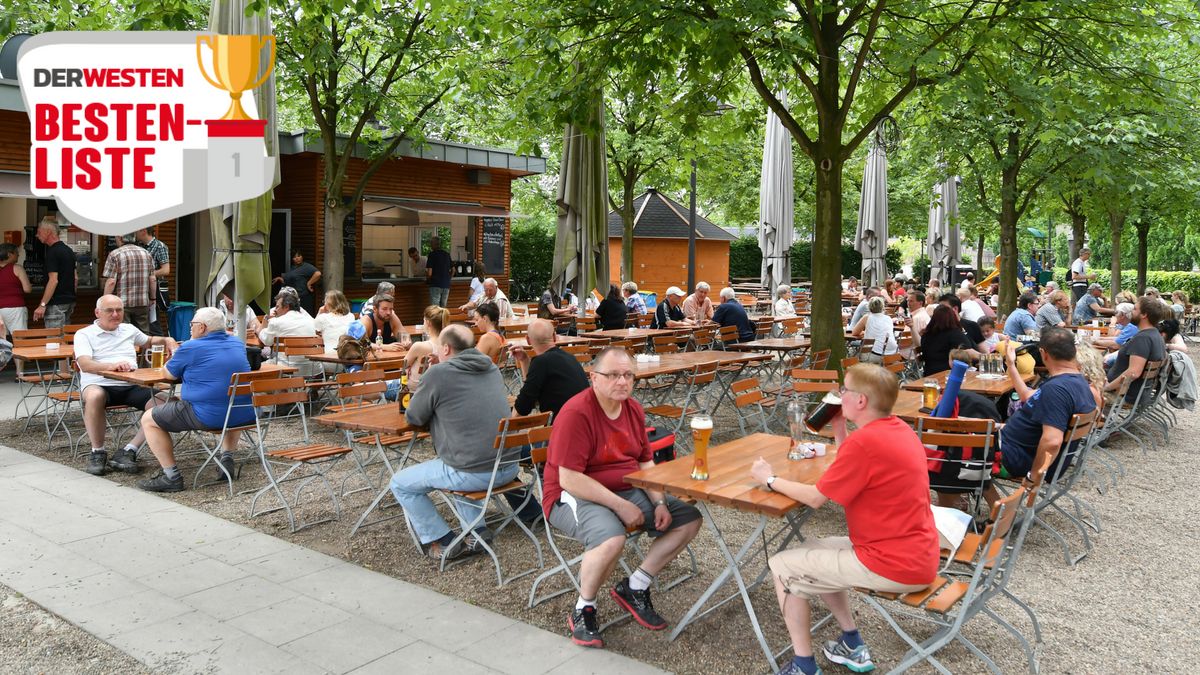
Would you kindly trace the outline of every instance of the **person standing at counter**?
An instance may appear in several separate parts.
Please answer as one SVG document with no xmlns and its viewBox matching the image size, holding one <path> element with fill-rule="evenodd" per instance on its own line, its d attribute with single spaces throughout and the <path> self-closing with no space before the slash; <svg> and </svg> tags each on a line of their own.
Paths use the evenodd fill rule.
<svg viewBox="0 0 1200 675">
<path fill-rule="evenodd" d="M 37 239 L 47 247 L 44 265 L 47 276 L 43 296 L 32 318 L 36 321 L 45 320 L 45 328 L 61 328 L 69 322 L 76 303 L 76 257 L 74 251 L 58 238 L 58 224 L 50 217 L 40 222 L 36 233 Z"/>
<path fill-rule="evenodd" d="M 415 278 L 426 278 L 427 257 L 419 255 L 419 250 L 415 247 L 410 247 L 407 252 L 411 262 L 409 276 Z"/>
<path fill-rule="evenodd" d="M 0 244 L 0 316 L 3 320 L 10 342 L 13 331 L 26 330 L 28 326 L 28 310 L 25 303 L 25 293 L 30 293 L 32 288 L 23 266 L 17 263 L 19 253 L 16 245 L 8 242 Z M 4 331 L 0 331 L 0 336 L 4 335 Z"/>
<path fill-rule="evenodd" d="M 454 265 L 449 253 L 442 249 L 440 237 L 431 237 L 430 245 L 432 249 L 427 259 L 427 265 L 425 277 L 430 285 L 430 292 L 431 304 L 436 305 L 443 308 L 447 306 L 452 278 L 454 270 Z"/>
<path fill-rule="evenodd" d="M 168 288 L 166 278 L 170 273 L 169 251 L 164 243 L 153 236 L 152 228 L 145 228 L 134 232 L 138 245 L 146 250 L 154 261 L 155 268 L 152 276 L 155 278 L 151 304 L 155 307 L 155 317 L 150 323 L 150 335 L 163 336 L 161 325 L 165 320 L 169 305 Z"/>
<path fill-rule="evenodd" d="M 292 255 L 292 268 L 281 276 L 273 279 L 272 283 L 278 282 L 296 289 L 300 301 L 300 305 L 310 317 L 316 315 L 316 309 L 313 296 L 314 286 L 321 276 L 321 272 L 313 265 L 305 262 L 303 254 L 298 250 L 293 250 Z"/>
</svg>

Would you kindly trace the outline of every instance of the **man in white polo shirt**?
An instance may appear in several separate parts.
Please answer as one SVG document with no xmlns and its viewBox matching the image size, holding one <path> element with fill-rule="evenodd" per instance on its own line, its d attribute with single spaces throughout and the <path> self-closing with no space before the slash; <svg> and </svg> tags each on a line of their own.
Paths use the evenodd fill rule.
<svg viewBox="0 0 1200 675">
<path fill-rule="evenodd" d="M 156 394 L 152 389 L 106 378 L 101 374 L 110 371 L 130 371 L 137 368 L 136 346 L 164 345 L 168 356 L 178 345 L 171 337 L 149 337 L 132 324 L 122 323 L 124 310 L 121 299 L 115 295 L 105 295 L 98 299 L 95 312 L 97 319 L 93 324 L 75 333 L 74 354 L 80 370 L 80 385 L 84 407 L 84 421 L 92 447 L 87 472 L 94 475 L 103 475 L 108 467 L 130 473 L 137 473 L 136 451 L 146 439 L 140 427 L 135 437 L 122 449 L 116 450 L 110 462 L 105 449 L 106 411 L 108 406 L 124 405 L 147 410 L 168 398 L 164 392 Z"/>
</svg>

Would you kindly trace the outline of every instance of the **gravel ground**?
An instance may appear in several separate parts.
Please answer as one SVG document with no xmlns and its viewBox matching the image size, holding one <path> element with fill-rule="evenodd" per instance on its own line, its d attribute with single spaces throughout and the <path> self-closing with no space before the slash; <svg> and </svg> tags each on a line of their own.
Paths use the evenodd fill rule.
<svg viewBox="0 0 1200 675">
<path fill-rule="evenodd" d="M 6 586 L 0 586 L 0 675 L 63 675 L 72 674 L 105 675 L 111 674 L 132 675 L 149 674 L 150 670 L 134 659 L 33 603 Z"/>
<path fill-rule="evenodd" d="M 1195 413 L 1182 412 L 1168 444 L 1144 457 L 1131 441 L 1117 441 L 1111 451 L 1124 461 L 1126 476 L 1103 494 L 1082 480 L 1075 490 L 1099 512 L 1103 533 L 1093 535 L 1094 550 L 1075 567 L 1067 567 L 1058 541 L 1037 526 L 1031 530 L 1009 590 L 1036 609 L 1045 639 L 1040 665 L 1045 673 L 1183 673 L 1200 657 L 1200 649 L 1187 620 L 1200 593 L 1200 572 L 1193 562 L 1200 557 L 1200 540 L 1192 532 L 1184 505 L 1193 501 L 1192 454 L 1200 427 Z M 191 479 L 201 460 L 193 456 L 180 459 L 189 490 L 166 498 L 271 534 L 555 632 L 566 633 L 566 615 L 575 597 L 569 593 L 530 609 L 526 607 L 534 574 L 497 588 L 494 566 L 488 558 L 479 558 L 442 573 L 433 562 L 419 555 L 401 519 L 377 525 L 349 537 L 350 529 L 372 497 L 366 491 L 341 498 L 342 519 L 291 535 L 283 512 L 248 519 L 250 494 L 234 496 L 216 486 L 191 491 Z M 767 668 L 743 605 L 733 601 L 682 634 L 676 642 L 667 642 L 667 631 L 652 634 L 626 620 L 604 633 L 607 648 L 684 675 L 710 675 L 765 672 Z M 709 529 L 704 527 L 693 545 L 701 572 L 698 578 L 655 596 L 655 605 L 668 620 L 681 617 L 725 565 Z M 1023 650 L 1007 632 L 979 616 L 962 631 L 1007 673 L 1021 673 L 1028 667 Z M 854 598 L 862 632 L 883 672 L 897 664 L 907 647 L 864 601 Z M 64 449 L 48 450 L 41 432 L 22 434 L 19 421 L 0 422 L 0 442 L 82 469 L 87 458 L 72 460 Z M 496 538 L 506 575 L 538 564 L 534 545 L 521 531 L 511 527 Z M 755 610 L 773 648 L 782 649 L 788 639 L 772 590 L 767 585 L 752 593 Z M 713 510 L 728 544 L 740 545 L 758 522 L 756 517 L 715 506 Z M 803 530 L 806 536 L 837 536 L 846 534 L 842 509 L 831 502 L 819 509 Z M 960 645 L 951 645 L 938 655 L 954 673 L 984 673 L 987 668 Z M 329 495 L 308 490 L 297 519 L 333 515 Z M 1029 636 L 1033 633 L 1027 617 L 1010 602 L 996 601 L 991 607 Z M 245 464 L 238 489 L 258 488 L 266 483 L 258 460 Z M 1079 532 L 1061 516 L 1049 513 L 1046 520 L 1066 535 L 1074 553 L 1083 547 Z M 153 459 L 145 450 L 142 476 L 109 475 L 107 479 L 127 484 L 152 473 Z M 313 441 L 341 443 L 341 433 L 315 429 Z M 737 428 L 732 413 L 721 411 L 715 419 L 717 429 Z M 601 620 L 618 616 L 614 602 L 601 601 Z M 335 489 L 351 465 L 345 461 L 330 474 Z M 818 641 L 836 638 L 836 626 L 826 626 L 815 636 Z M 685 570 L 678 560 L 663 572 L 671 580 Z M 547 581 L 543 588 L 564 588 L 562 576 Z M 927 628 L 905 623 L 916 636 L 928 635 Z M 543 554 L 549 564 L 554 555 L 543 542 Z M 430 458 L 429 449 L 419 450 L 417 460 Z M 817 601 L 814 616 L 827 613 Z M 346 486 L 361 486 L 354 477 Z M 927 666 L 912 672 L 933 672 Z"/>
</svg>

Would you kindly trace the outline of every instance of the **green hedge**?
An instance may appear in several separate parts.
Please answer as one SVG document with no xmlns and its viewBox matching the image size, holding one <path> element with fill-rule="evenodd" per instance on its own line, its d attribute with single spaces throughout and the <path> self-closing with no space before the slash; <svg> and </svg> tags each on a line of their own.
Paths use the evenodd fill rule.
<svg viewBox="0 0 1200 675">
<path fill-rule="evenodd" d="M 736 278 L 757 277 L 761 275 L 762 258 L 757 237 L 746 235 L 732 242 L 730 246 L 730 276 Z M 811 241 L 798 241 L 793 244 L 791 258 L 792 276 L 811 279 Z M 857 277 L 861 275 L 862 255 L 850 245 L 842 244 L 842 276 L 847 277 Z M 885 254 L 886 265 L 890 274 L 898 273 L 901 268 L 901 253 L 898 248 L 890 247 Z"/>
<path fill-rule="evenodd" d="M 555 233 L 535 223 L 527 225 L 515 222 L 511 229 L 510 250 L 510 277 L 513 283 L 509 293 L 510 298 L 515 301 L 524 301 L 538 299 L 531 295 L 536 292 L 540 296 L 540 291 L 548 286 L 553 265 L 554 243 Z"/>
<path fill-rule="evenodd" d="M 1156 287 L 1162 294 L 1168 294 L 1173 291 L 1180 290 L 1187 292 L 1190 299 L 1200 298 L 1200 273 L 1192 272 L 1166 271 L 1147 271 L 1146 280 L 1147 286 Z M 1137 291 L 1137 270 L 1122 270 L 1121 279 L 1121 289 L 1133 292 Z M 1089 271 L 1097 275 L 1096 282 L 1108 289 L 1111 288 L 1111 271 L 1107 269 L 1089 268 Z M 1068 275 L 1068 268 L 1054 268 L 1054 278 L 1063 290 L 1069 290 Z"/>
</svg>

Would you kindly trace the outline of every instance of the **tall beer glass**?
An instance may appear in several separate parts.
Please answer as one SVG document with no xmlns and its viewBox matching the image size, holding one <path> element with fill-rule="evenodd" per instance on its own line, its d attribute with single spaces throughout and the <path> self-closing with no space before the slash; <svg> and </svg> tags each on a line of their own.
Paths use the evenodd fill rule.
<svg viewBox="0 0 1200 675">
<path fill-rule="evenodd" d="M 708 449 L 713 427 L 712 419 L 707 415 L 696 415 L 691 418 L 691 429 L 693 441 L 695 465 L 691 477 L 697 480 L 705 480 L 709 478 L 707 457 Z"/>
<path fill-rule="evenodd" d="M 164 364 L 164 358 L 165 354 L 163 345 L 153 345 L 150 352 L 151 360 L 151 369 L 162 369 Z"/>
</svg>

